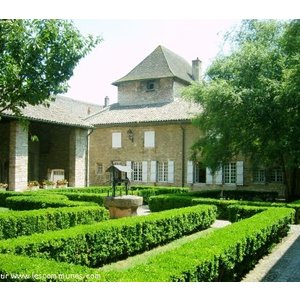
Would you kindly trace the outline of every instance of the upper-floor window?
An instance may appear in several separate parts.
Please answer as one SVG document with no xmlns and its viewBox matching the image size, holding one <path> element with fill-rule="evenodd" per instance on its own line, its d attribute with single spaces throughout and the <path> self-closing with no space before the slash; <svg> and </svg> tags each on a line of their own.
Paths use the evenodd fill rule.
<svg viewBox="0 0 300 300">
<path fill-rule="evenodd" d="M 146 87 L 147 91 L 154 91 L 155 89 L 155 81 L 153 80 L 149 80 L 148 82 L 147 80 Z"/>
<path fill-rule="evenodd" d="M 155 146 L 155 131 L 145 131 L 144 134 L 144 147 L 147 148 L 154 148 Z"/>
<path fill-rule="evenodd" d="M 121 138 L 121 132 L 113 132 L 112 135 L 112 148 L 120 148 L 122 147 Z"/>
</svg>

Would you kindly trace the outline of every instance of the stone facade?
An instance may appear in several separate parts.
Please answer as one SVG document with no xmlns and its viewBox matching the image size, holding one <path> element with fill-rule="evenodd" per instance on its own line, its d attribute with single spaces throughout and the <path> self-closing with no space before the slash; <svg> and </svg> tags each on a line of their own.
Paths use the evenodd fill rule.
<svg viewBox="0 0 300 300">
<path fill-rule="evenodd" d="M 190 147 L 193 141 L 202 133 L 190 124 L 160 124 L 146 125 L 118 126 L 106 128 L 101 127 L 94 130 L 90 137 L 90 167 L 89 176 L 91 185 L 99 185 L 108 184 L 110 174 L 105 172 L 114 161 L 126 166 L 130 162 L 133 169 L 133 163 L 140 163 L 143 169 L 136 180 L 131 175 L 131 182 L 135 184 L 144 184 L 155 185 L 153 184 L 179 186 L 186 185 L 186 164 L 190 155 Z M 166 181 L 159 181 L 158 176 L 154 181 L 152 177 L 153 175 L 153 162 L 159 163 L 164 162 L 166 163 L 173 162 L 173 180 L 167 177 Z M 112 148 L 112 134 L 117 132 L 121 133 L 121 148 Z M 145 132 L 154 132 L 154 147 L 145 147 Z M 132 133 L 132 139 L 129 138 L 129 129 Z M 156 173 L 158 172 L 156 165 Z"/>
<path fill-rule="evenodd" d="M 130 105 L 139 105 L 155 103 L 159 101 L 171 101 L 174 99 L 173 86 L 173 79 L 169 78 L 163 78 L 159 79 L 151 80 L 133 81 L 120 83 L 118 87 L 118 103 L 123 106 Z M 152 89 L 147 88 L 147 83 L 148 85 L 150 81 L 154 84 L 154 88 Z"/>
</svg>

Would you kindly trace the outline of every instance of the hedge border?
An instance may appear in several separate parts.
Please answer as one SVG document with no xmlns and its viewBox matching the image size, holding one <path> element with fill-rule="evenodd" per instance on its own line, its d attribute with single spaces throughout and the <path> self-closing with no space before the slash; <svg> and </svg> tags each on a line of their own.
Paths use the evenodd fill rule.
<svg viewBox="0 0 300 300">
<path fill-rule="evenodd" d="M 181 281 L 239 281 L 245 273 L 249 271 L 262 256 L 269 252 L 274 242 L 278 242 L 287 232 L 294 213 L 293 209 L 283 208 L 269 208 L 264 211 L 253 216 L 213 232 L 203 237 L 152 258 L 148 262 L 123 271 L 108 271 L 91 269 L 87 267 L 36 258 L 7 254 L 0 254 L 0 270 L 1 276 L 0 281 L 72 281 L 97 281 L 116 282 L 120 281 L 131 282 L 144 282 L 149 281 L 158 282 Z M 24 274 L 28 276 L 29 272 L 29 280 L 19 276 Z M 40 277 L 32 277 L 31 274 L 40 274 Z M 52 274 L 53 278 L 47 278 L 46 274 Z M 59 274 L 64 274 L 63 278 L 58 278 Z M 78 278 L 70 276 L 72 274 L 77 274 Z M 15 278 L 10 277 L 15 274 Z"/>
<path fill-rule="evenodd" d="M 68 262 L 95 267 L 140 253 L 178 238 L 184 235 L 208 228 L 216 219 L 216 206 L 204 206 L 200 205 L 192 208 L 185 208 L 142 216 L 105 221 L 100 223 L 89 225 L 80 225 L 73 228 L 41 234 L 36 234 L 29 237 L 25 236 L 14 239 L 4 240 L 0 241 L 0 253 L 7 253 L 43 257 Z"/>
<path fill-rule="evenodd" d="M 0 239 L 5 239 L 14 238 L 25 235 L 30 235 L 36 233 L 42 233 L 51 230 L 57 230 L 64 229 L 76 226 L 80 224 L 89 224 L 102 221 L 109 219 L 109 213 L 105 208 L 97 206 L 88 206 L 84 207 L 76 207 L 52 208 L 35 210 L 25 211 L 14 211 L 7 213 L 0 213 Z"/>
</svg>

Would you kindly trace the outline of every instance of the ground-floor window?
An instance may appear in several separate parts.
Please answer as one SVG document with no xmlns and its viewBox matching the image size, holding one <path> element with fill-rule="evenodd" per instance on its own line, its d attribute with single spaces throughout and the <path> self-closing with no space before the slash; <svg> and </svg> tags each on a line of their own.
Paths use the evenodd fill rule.
<svg viewBox="0 0 300 300">
<path fill-rule="evenodd" d="M 168 162 L 158 162 L 157 164 L 158 170 L 157 174 L 158 178 L 158 181 L 161 182 L 167 182 L 168 180 Z"/>
<path fill-rule="evenodd" d="M 266 173 L 265 169 L 255 169 L 253 172 L 253 182 L 256 183 L 265 183 L 266 181 Z"/>
<path fill-rule="evenodd" d="M 201 164 L 196 162 L 194 165 L 194 178 L 193 182 L 196 183 L 205 183 L 206 181 L 206 170 Z"/>
<path fill-rule="evenodd" d="M 235 184 L 236 182 L 236 174 L 237 176 L 236 167 L 236 163 L 228 163 L 223 165 L 224 183 L 227 184 Z"/>
<path fill-rule="evenodd" d="M 142 162 L 133 162 L 133 167 L 132 165 L 133 173 L 133 181 L 142 181 L 143 167 Z"/>
<path fill-rule="evenodd" d="M 283 173 L 282 169 L 278 169 L 280 168 L 271 170 L 270 178 L 271 182 L 275 182 L 282 183 L 283 181 Z"/>
</svg>

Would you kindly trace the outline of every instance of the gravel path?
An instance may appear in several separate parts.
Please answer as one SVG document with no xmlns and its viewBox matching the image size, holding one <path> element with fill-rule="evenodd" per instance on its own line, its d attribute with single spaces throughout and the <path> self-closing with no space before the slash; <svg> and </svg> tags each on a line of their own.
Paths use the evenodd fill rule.
<svg viewBox="0 0 300 300">
<path fill-rule="evenodd" d="M 272 252 L 268 255 L 262 258 L 253 270 L 248 273 L 242 281 L 245 282 L 300 282 L 300 225 L 292 225 L 288 236 L 283 239 L 279 244 L 275 246 Z"/>
</svg>

